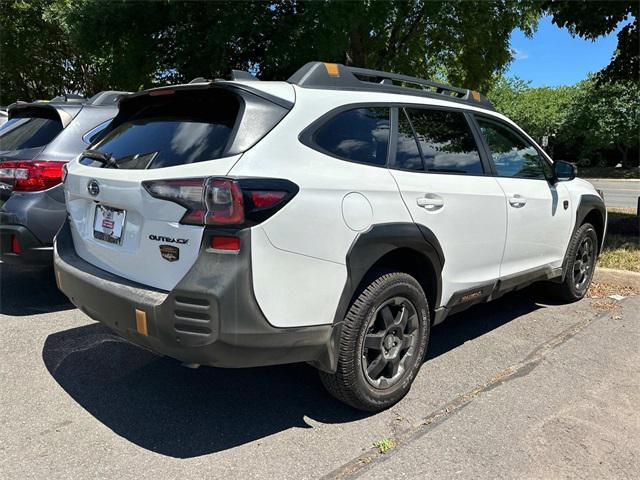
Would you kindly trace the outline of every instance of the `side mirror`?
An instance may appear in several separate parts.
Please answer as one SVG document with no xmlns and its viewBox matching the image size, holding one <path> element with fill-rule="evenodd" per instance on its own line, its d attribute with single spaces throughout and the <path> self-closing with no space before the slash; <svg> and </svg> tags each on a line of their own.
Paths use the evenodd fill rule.
<svg viewBox="0 0 640 480">
<path fill-rule="evenodd" d="M 577 175 L 577 169 L 576 165 L 562 160 L 558 160 L 554 162 L 554 176 L 556 181 L 569 181 L 574 179 Z"/>
</svg>

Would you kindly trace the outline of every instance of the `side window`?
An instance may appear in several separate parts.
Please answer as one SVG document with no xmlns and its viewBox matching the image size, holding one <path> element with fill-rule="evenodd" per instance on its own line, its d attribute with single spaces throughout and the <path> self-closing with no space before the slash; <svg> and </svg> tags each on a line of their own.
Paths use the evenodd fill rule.
<svg viewBox="0 0 640 480">
<path fill-rule="evenodd" d="M 477 118 L 479 126 L 491 152 L 492 158 L 499 176 L 536 179 L 546 179 L 545 171 L 548 174 L 551 167 L 540 157 L 536 149 L 513 130 L 501 124 L 482 118 Z"/>
<path fill-rule="evenodd" d="M 406 110 L 414 128 L 421 149 L 426 170 L 436 172 L 466 174 L 484 174 L 479 151 L 469 125 L 463 113 L 454 111 L 434 110 L 413 108 Z"/>
<path fill-rule="evenodd" d="M 406 170 L 415 170 L 424 171 L 422 159 L 417 144 L 413 129 L 404 111 L 401 108 L 398 113 L 398 136 L 395 163 L 395 167 Z"/>
<path fill-rule="evenodd" d="M 358 108 L 342 112 L 331 118 L 314 133 L 313 142 L 323 150 L 337 157 L 351 161 L 381 166 L 386 165 L 390 129 L 389 108 L 371 107 L 369 108 Z"/>
<path fill-rule="evenodd" d="M 90 144 L 94 142 L 97 138 L 109 124 L 112 120 L 110 119 L 91 129 L 91 130 L 84 134 L 82 138 L 85 143 Z"/>
</svg>

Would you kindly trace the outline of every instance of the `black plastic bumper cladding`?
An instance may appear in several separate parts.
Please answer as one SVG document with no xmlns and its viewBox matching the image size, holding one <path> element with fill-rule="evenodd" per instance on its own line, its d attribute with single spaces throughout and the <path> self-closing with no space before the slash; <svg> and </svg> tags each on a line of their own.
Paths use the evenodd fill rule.
<svg viewBox="0 0 640 480">
<path fill-rule="evenodd" d="M 97 268 L 80 258 L 75 252 L 68 221 L 56 237 L 54 263 L 59 287 L 79 309 L 91 317 L 105 324 L 130 341 L 160 354 L 164 354 L 185 362 L 222 367 L 246 367 L 301 362 L 311 362 L 318 367 L 329 371 L 336 366 L 331 364 L 331 325 L 297 328 L 277 328 L 270 325 L 261 311 L 254 297 L 251 274 L 250 229 L 232 233 L 240 237 L 241 247 L 239 254 L 215 252 L 208 248 L 212 235 L 228 233 L 222 230 L 206 230 L 198 259 L 192 268 L 171 292 L 158 291 L 132 282 Z M 148 337 L 136 332 L 135 309 L 145 311 L 147 319 Z"/>
</svg>

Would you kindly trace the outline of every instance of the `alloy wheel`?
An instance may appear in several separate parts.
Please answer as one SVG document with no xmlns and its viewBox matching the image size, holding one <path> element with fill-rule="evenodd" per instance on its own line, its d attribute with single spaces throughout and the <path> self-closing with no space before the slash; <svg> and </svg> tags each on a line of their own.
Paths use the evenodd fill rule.
<svg viewBox="0 0 640 480">
<path fill-rule="evenodd" d="M 580 291 L 584 289 L 590 278 L 595 258 L 595 249 L 593 241 L 589 236 L 582 239 L 577 250 L 573 268 L 574 282 L 576 290 Z"/>
<path fill-rule="evenodd" d="M 415 352 L 420 330 L 420 324 L 416 308 L 410 300 L 401 296 L 396 296 L 386 301 L 379 306 L 369 322 L 362 346 L 362 365 L 365 378 L 372 386 L 382 389 L 389 388 L 398 382 L 411 367 L 411 362 L 415 361 Z"/>
</svg>

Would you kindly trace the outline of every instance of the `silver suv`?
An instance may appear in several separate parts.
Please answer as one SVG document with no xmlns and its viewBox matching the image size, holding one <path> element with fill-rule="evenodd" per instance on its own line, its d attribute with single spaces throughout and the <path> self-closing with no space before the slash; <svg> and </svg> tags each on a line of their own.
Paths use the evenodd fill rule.
<svg viewBox="0 0 640 480">
<path fill-rule="evenodd" d="M 104 91 L 88 99 L 72 96 L 59 96 L 50 101 L 20 102 L 11 105 L 8 110 L 8 120 L 0 129 L 0 203 L 5 202 L 0 209 L 0 259 L 5 262 L 51 265 L 53 237 L 64 221 L 66 212 L 61 181 L 63 166 L 87 148 L 118 112 L 117 101 L 128 92 Z"/>
</svg>

